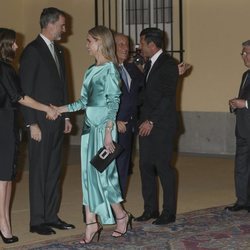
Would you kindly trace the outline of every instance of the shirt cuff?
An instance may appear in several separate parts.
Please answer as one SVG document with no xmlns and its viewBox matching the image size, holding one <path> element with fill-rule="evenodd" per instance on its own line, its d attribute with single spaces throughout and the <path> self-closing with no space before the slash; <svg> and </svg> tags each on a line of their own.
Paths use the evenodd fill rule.
<svg viewBox="0 0 250 250">
<path fill-rule="evenodd" d="M 246 99 L 245 104 L 245 106 L 248 110 L 248 101 Z"/>
</svg>

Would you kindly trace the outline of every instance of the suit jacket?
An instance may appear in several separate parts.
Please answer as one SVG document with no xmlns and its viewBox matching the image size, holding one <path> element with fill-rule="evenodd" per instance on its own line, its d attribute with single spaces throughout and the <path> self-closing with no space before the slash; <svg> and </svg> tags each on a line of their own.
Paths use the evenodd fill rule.
<svg viewBox="0 0 250 250">
<path fill-rule="evenodd" d="M 131 78 L 130 92 L 127 88 L 126 85 L 122 82 L 121 90 L 122 92 L 120 99 L 120 103 L 119 110 L 117 116 L 117 120 L 124 121 L 132 121 L 135 126 L 136 119 L 137 121 L 138 100 L 138 94 L 140 90 L 143 86 L 143 82 L 144 78 L 143 74 L 134 63 L 124 63 L 124 66 Z"/>
<path fill-rule="evenodd" d="M 62 105 L 67 103 L 67 89 L 65 71 L 65 66 L 63 53 L 63 49 L 59 46 L 55 44 L 55 51 L 57 55 L 60 66 L 60 76 L 58 70 L 53 57 L 47 45 L 39 34 L 38 37 L 33 41 L 25 48 L 22 54 L 20 64 L 20 73 L 21 85 L 23 90 L 26 94 L 43 103 L 48 104 Z M 28 108 L 23 108 L 24 117 L 26 124 L 32 124 L 36 123 L 41 124 L 51 124 L 51 121 L 46 120 L 44 112 L 39 111 Z"/>
<path fill-rule="evenodd" d="M 238 109 L 235 111 L 236 117 L 236 136 L 237 134 L 237 133 L 241 136 L 246 138 L 247 136 L 249 139 L 250 135 L 250 84 L 245 84 L 245 81 L 248 74 L 250 74 L 250 70 L 247 70 L 247 71 L 243 73 L 240 90 L 239 91 L 239 99 L 243 99 L 248 101 L 248 109 L 246 108 Z"/>
<path fill-rule="evenodd" d="M 146 81 L 143 93 L 143 102 L 140 111 L 140 118 L 141 122 L 148 120 L 152 121 L 155 128 L 165 128 L 176 127 L 177 116 L 176 107 L 176 90 L 178 79 L 178 67 L 175 61 L 171 56 L 164 52 L 157 58 L 151 69 L 147 78 L 147 83 Z"/>
</svg>

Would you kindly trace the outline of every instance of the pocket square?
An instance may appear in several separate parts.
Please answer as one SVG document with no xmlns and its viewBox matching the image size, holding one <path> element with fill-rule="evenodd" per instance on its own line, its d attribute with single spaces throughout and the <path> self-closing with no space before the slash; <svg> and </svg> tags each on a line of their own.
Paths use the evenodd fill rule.
<svg viewBox="0 0 250 250">
<path fill-rule="evenodd" d="M 103 172 L 115 158 L 117 158 L 122 152 L 124 150 L 122 146 L 115 142 L 113 142 L 115 147 L 115 149 L 113 153 L 109 153 L 105 147 L 100 148 L 95 156 L 91 159 L 90 163 L 100 172 Z"/>
</svg>

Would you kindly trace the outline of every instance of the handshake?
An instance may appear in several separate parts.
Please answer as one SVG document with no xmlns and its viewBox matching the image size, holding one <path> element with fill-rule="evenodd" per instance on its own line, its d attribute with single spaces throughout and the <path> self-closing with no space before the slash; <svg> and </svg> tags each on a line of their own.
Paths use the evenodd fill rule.
<svg viewBox="0 0 250 250">
<path fill-rule="evenodd" d="M 68 111 L 67 108 L 67 106 L 62 106 L 58 107 L 51 104 L 48 106 L 46 106 L 46 119 L 51 120 L 55 120 L 64 113 Z"/>
</svg>

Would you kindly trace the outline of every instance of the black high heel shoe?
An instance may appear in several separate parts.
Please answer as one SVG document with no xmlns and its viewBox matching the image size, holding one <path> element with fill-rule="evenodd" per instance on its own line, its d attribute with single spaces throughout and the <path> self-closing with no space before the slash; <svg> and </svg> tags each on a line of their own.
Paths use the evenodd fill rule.
<svg viewBox="0 0 250 250">
<path fill-rule="evenodd" d="M 96 222 L 91 222 L 93 223 L 89 223 L 85 225 L 87 226 L 91 225 L 96 224 L 98 225 L 98 229 L 97 230 L 92 236 L 89 242 L 88 242 L 84 239 L 83 239 L 79 242 L 82 244 L 90 244 L 92 242 L 96 235 L 97 235 L 97 242 L 99 241 L 101 232 L 103 229 L 102 225 L 100 223 Z"/>
<path fill-rule="evenodd" d="M 126 228 L 125 232 L 122 233 L 122 232 L 116 230 L 115 229 L 113 233 L 117 233 L 119 235 L 111 235 L 115 238 L 118 238 L 125 235 L 126 234 L 128 230 L 128 227 L 129 225 L 131 230 L 132 228 L 132 221 L 134 217 L 133 215 L 127 212 L 126 212 L 125 216 L 124 216 L 121 218 L 116 218 L 116 220 L 122 220 L 126 218 L 127 216 L 128 218 L 128 222 L 127 220 Z"/>
<path fill-rule="evenodd" d="M 16 236 L 12 236 L 11 238 L 7 238 L 3 235 L 1 231 L 0 230 L 0 235 L 4 243 L 8 244 L 17 242 L 18 241 L 18 237 Z"/>
</svg>

